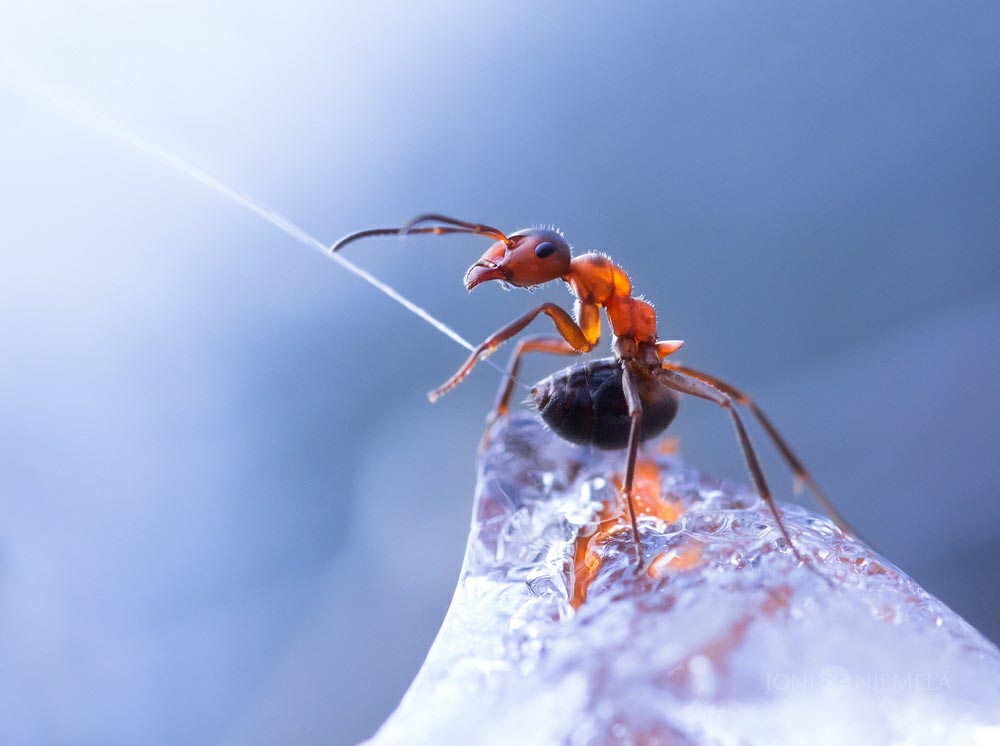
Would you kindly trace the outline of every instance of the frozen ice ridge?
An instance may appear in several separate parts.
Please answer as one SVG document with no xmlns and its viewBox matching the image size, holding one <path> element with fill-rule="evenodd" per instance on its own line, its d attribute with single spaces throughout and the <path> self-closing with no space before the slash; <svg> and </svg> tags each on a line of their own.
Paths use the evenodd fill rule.
<svg viewBox="0 0 1000 746">
<path fill-rule="evenodd" d="M 471 530 L 463 571 L 447 617 L 419 675 L 399 707 L 370 743 L 447 745 L 622 744 L 1000 744 L 1000 651 L 958 616 L 885 559 L 842 533 L 828 520 L 796 506 L 784 506 L 792 539 L 818 572 L 799 566 L 756 494 L 705 477 L 654 443 L 645 450 L 636 477 L 645 568 L 636 575 L 617 488 L 623 455 L 572 446 L 550 433 L 528 414 L 495 426 L 491 445 L 482 456 Z"/>
</svg>

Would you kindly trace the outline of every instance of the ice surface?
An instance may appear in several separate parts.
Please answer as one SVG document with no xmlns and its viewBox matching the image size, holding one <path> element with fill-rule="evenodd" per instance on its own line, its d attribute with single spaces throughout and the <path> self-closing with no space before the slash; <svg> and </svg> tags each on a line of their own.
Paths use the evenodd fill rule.
<svg viewBox="0 0 1000 746">
<path fill-rule="evenodd" d="M 654 444 L 644 452 L 637 478 L 646 570 L 636 576 L 615 483 L 624 456 L 568 445 L 543 428 L 530 414 L 496 426 L 491 444 L 482 457 L 467 554 L 453 602 L 427 660 L 398 709 L 376 735 L 371 744 L 742 744 L 1000 744 L 1000 651 L 954 613 L 881 556 L 839 532 L 828 520 L 791 504 L 784 509 L 792 539 L 819 572 L 799 566 L 758 497 L 744 488 L 710 480 Z"/>
</svg>

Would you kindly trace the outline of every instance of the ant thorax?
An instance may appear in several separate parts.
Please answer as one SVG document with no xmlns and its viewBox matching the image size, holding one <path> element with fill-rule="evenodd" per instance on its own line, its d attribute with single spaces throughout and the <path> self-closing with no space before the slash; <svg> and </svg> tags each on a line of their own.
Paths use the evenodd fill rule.
<svg viewBox="0 0 1000 746">
<path fill-rule="evenodd" d="M 584 303 L 592 303 L 605 306 L 617 296 L 631 296 L 631 283 L 626 273 L 607 257 L 599 253 L 591 252 L 574 258 L 571 263 L 571 268 L 566 280 L 575 295 Z"/>
<path fill-rule="evenodd" d="M 657 337 L 655 309 L 647 302 L 631 296 L 631 281 L 625 272 L 607 257 L 598 253 L 588 253 L 572 259 L 570 272 L 566 279 L 572 292 L 579 298 L 581 303 L 604 306 L 615 337 L 632 339 L 640 343 L 655 343 Z"/>
</svg>

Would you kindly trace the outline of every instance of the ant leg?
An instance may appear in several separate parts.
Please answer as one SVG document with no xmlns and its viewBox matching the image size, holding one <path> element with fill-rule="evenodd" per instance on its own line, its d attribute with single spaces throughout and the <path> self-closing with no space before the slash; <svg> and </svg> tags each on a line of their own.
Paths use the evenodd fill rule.
<svg viewBox="0 0 1000 746">
<path fill-rule="evenodd" d="M 573 349 L 582 352 L 590 352 L 597 342 L 589 340 L 583 330 L 565 309 L 553 303 L 543 303 L 494 333 L 475 349 L 470 356 L 457 372 L 441 386 L 428 394 L 429 399 L 434 402 L 455 387 L 469 374 L 476 363 L 492 354 L 501 344 L 521 331 L 541 313 L 548 315 L 553 321 L 559 333 Z"/>
<path fill-rule="evenodd" d="M 744 457 L 754 483 L 760 496 L 764 500 L 775 519 L 780 531 L 790 546 L 795 557 L 804 564 L 805 560 L 796 547 L 784 523 L 780 510 L 773 498 L 758 459 L 747 432 L 730 396 L 711 385 L 689 375 L 663 368 L 660 373 L 661 379 L 664 384 L 678 391 L 714 402 L 728 411 L 734 424 Z"/>
<path fill-rule="evenodd" d="M 526 338 L 519 341 L 509 360 L 507 368 L 492 411 L 488 420 L 490 424 L 499 417 L 508 413 L 509 409 L 509 402 L 520 370 L 522 355 L 531 352 L 542 352 L 559 355 L 577 355 L 581 352 L 573 347 L 561 337 L 546 335 L 539 335 Z"/>
<path fill-rule="evenodd" d="M 712 375 L 688 367 L 684 365 L 664 362 L 663 367 L 698 379 L 718 389 L 738 403 L 747 407 L 765 431 L 793 473 L 797 481 L 807 486 L 825 512 L 843 531 L 857 538 L 858 534 L 833 505 L 820 488 L 802 462 L 766 415 L 746 393 Z"/>
<path fill-rule="evenodd" d="M 631 422 L 627 451 L 627 458 L 622 487 L 622 491 L 626 499 L 633 536 L 633 542 L 636 559 L 636 566 L 635 570 L 637 574 L 641 571 L 643 564 L 643 557 L 642 546 L 632 494 L 633 482 L 641 431 L 642 403 L 637 386 L 627 363 L 622 361 L 623 378 L 622 379 L 623 389 Z"/>
<path fill-rule="evenodd" d="M 539 335 L 520 340 L 510 358 L 500 386 L 494 406 L 487 418 L 483 437 L 480 444 L 480 451 L 484 451 L 490 444 L 492 427 L 499 418 L 507 415 L 509 411 L 509 402 L 520 370 L 521 358 L 526 352 L 546 352 L 551 354 L 572 355 L 577 355 L 581 352 L 576 350 L 561 337 Z"/>
</svg>

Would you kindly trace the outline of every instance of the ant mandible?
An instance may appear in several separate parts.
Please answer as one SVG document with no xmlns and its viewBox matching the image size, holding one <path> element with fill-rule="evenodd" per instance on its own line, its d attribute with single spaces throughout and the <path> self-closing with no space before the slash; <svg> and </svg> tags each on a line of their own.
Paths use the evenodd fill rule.
<svg viewBox="0 0 1000 746">
<path fill-rule="evenodd" d="M 828 500 L 771 421 L 746 393 L 710 374 L 665 359 L 683 345 L 682 341 L 657 339 L 655 309 L 632 292 L 631 282 L 624 271 L 601 253 L 587 253 L 573 258 L 568 241 L 556 230 L 530 228 L 508 235 L 493 227 L 432 213 L 419 215 L 401 227 L 368 229 L 349 234 L 332 246 L 332 253 L 361 238 L 399 234 L 475 234 L 495 238 L 495 242 L 467 272 L 464 281 L 468 291 L 490 280 L 528 289 L 561 278 L 577 299 L 573 316 L 555 303 L 542 303 L 488 337 L 449 380 L 428 395 L 433 402 L 459 384 L 478 362 L 488 357 L 504 342 L 521 332 L 541 313 L 551 318 L 559 335 L 539 335 L 522 339 L 516 346 L 508 364 L 489 423 L 506 414 L 523 355 L 531 351 L 570 356 L 590 352 L 600 340 L 600 309 L 605 309 L 613 334 L 613 357 L 578 364 L 551 375 L 532 387 L 531 393 L 542 418 L 554 432 L 570 442 L 606 449 L 626 449 L 627 455 L 621 489 L 627 503 L 638 568 L 642 565 L 642 547 L 632 495 L 633 481 L 639 444 L 662 433 L 675 418 L 681 393 L 712 401 L 730 414 L 752 481 L 798 561 L 804 562 L 785 525 L 781 512 L 774 500 L 736 404 L 746 406 L 769 437 L 799 482 L 808 486 L 828 515 L 847 533 L 854 533 Z"/>
</svg>

